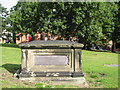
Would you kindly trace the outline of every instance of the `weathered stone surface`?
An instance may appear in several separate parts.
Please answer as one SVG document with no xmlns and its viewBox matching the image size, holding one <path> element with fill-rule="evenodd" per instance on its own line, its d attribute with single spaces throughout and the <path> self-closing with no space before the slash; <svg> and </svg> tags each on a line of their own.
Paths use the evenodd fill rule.
<svg viewBox="0 0 120 90">
<path fill-rule="evenodd" d="M 35 77 L 37 78 L 34 77 L 30 78 L 20 77 L 20 80 L 28 80 L 32 82 L 34 82 L 35 81 L 41 83 L 39 82 L 51 85 L 73 85 L 78 87 L 85 88 L 89 87 L 84 77 L 73 78 L 71 77 Z"/>
<path fill-rule="evenodd" d="M 23 43 L 22 42 L 19 46 L 22 48 L 30 48 L 28 47 L 35 48 L 63 48 L 61 47 L 66 48 L 82 48 L 83 46 L 83 44 L 77 43 L 70 41 L 63 41 L 59 40 L 51 41 L 37 40 L 35 41 Z"/>
<path fill-rule="evenodd" d="M 22 70 L 19 76 L 21 77 L 19 78 L 23 78 L 40 77 L 73 77 L 82 77 L 85 75 L 82 73 L 81 64 L 81 50 L 83 46 L 83 44 L 81 44 L 69 41 L 62 41 L 58 40 L 54 41 L 44 41 L 40 40 L 42 41 L 34 41 L 20 44 L 22 55 L 22 66 L 21 70 Z M 61 56 L 62 60 L 59 58 L 54 58 L 54 60 L 51 60 L 54 56 L 59 57 Z M 38 57 L 51 57 L 49 58 L 45 58 L 43 59 Z M 43 60 L 45 60 L 42 62 L 40 61 Z M 61 61 L 61 63 L 57 63 Z M 43 62 L 46 61 L 47 63 Z M 53 61 L 53 63 L 50 62 Z M 41 60 L 39 60 L 40 58 Z M 46 60 L 47 59 L 49 60 Z"/>
</svg>

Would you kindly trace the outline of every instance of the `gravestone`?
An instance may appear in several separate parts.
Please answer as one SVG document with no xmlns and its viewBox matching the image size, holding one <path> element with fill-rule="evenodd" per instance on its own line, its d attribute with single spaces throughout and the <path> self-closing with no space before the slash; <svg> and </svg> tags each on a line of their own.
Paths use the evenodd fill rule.
<svg viewBox="0 0 120 90">
<path fill-rule="evenodd" d="M 42 80 L 61 81 L 75 81 L 80 82 L 79 81 L 84 83 L 84 75 L 81 68 L 81 50 L 83 46 L 83 44 L 73 42 L 69 41 L 62 41 L 58 40 L 52 41 L 47 41 L 41 40 L 39 41 L 35 41 L 23 43 L 19 45 L 21 48 L 22 61 L 21 68 L 20 79 L 25 79 L 26 81 L 26 77 L 28 79 L 34 78 L 41 77 L 45 78 Z"/>
</svg>

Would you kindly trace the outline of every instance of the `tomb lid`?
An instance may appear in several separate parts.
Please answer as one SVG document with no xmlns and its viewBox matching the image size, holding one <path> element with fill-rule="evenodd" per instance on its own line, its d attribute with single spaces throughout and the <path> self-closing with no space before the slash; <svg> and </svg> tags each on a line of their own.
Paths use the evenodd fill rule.
<svg viewBox="0 0 120 90">
<path fill-rule="evenodd" d="M 40 48 L 49 47 L 47 48 L 52 47 L 54 48 L 59 47 L 65 47 L 72 48 L 70 47 L 78 48 L 82 48 L 84 45 L 83 44 L 71 41 L 64 40 L 66 41 L 58 40 L 53 40 L 55 41 L 51 40 L 46 41 L 44 40 L 35 40 L 33 41 L 19 44 L 19 47 L 24 48 L 32 48 L 32 47 L 36 48 Z"/>
</svg>

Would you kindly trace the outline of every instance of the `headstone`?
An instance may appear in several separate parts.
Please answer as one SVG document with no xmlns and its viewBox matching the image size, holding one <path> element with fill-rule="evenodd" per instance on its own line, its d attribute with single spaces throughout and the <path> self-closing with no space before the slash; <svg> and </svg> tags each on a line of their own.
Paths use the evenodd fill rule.
<svg viewBox="0 0 120 90">
<path fill-rule="evenodd" d="M 81 50 L 83 46 L 83 44 L 73 42 L 69 41 L 59 41 L 61 40 L 49 41 L 42 40 L 38 41 L 38 40 L 36 41 L 28 42 L 20 44 L 19 46 L 21 47 L 22 55 L 22 60 L 20 77 L 21 79 L 23 78 L 40 77 L 53 77 L 52 80 L 56 78 L 57 77 L 61 77 L 57 80 L 61 80 L 64 77 L 71 78 L 72 82 L 73 81 L 80 80 L 85 80 L 83 79 L 79 79 L 79 78 L 83 78 L 84 76 L 84 75 L 81 68 Z M 73 80 L 73 78 L 78 78 L 78 79 L 75 79 Z M 70 81 L 67 78 L 68 82 Z M 65 82 L 65 79 L 64 80 Z"/>
</svg>

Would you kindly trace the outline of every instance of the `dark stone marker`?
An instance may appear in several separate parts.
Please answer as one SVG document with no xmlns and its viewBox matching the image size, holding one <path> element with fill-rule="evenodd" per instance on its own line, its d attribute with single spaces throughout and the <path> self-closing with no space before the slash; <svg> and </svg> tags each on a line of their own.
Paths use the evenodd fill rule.
<svg viewBox="0 0 120 90">
<path fill-rule="evenodd" d="M 39 41 L 34 41 L 20 44 L 22 55 L 22 66 L 21 70 L 20 77 L 54 77 L 82 77 L 85 75 L 82 73 L 81 66 L 81 50 L 83 46 L 83 44 L 73 42 L 69 41 L 62 41 L 58 40 L 54 41 L 45 41 L 41 40 Z"/>
</svg>

